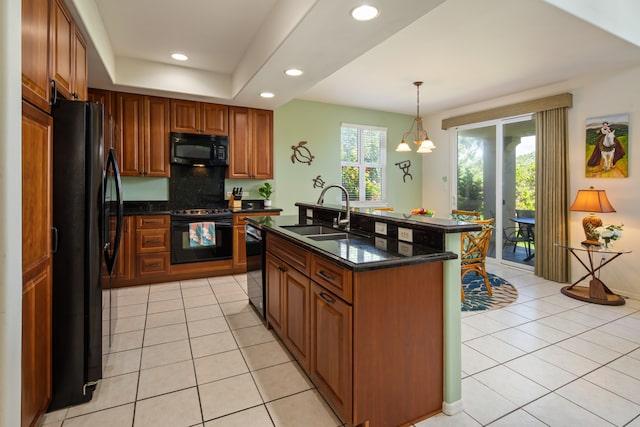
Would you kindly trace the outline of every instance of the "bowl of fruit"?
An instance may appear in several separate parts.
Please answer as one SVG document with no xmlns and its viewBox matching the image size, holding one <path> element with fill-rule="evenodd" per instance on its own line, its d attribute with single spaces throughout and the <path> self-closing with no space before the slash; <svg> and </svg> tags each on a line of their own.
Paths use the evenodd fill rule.
<svg viewBox="0 0 640 427">
<path fill-rule="evenodd" d="M 415 208 L 417 209 L 412 209 L 411 214 L 414 215 L 420 215 L 425 216 L 432 217 L 436 214 L 435 213 L 433 210 L 421 208 Z"/>
</svg>

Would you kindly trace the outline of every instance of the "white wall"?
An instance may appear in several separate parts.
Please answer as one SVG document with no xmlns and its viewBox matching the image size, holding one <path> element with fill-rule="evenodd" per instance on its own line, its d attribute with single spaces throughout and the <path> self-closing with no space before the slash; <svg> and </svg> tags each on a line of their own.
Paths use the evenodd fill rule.
<svg viewBox="0 0 640 427">
<path fill-rule="evenodd" d="M 629 249 L 634 252 L 622 256 L 601 270 L 601 279 L 611 288 L 622 295 L 640 298 L 640 283 L 637 279 L 640 275 L 640 208 L 640 176 L 637 172 L 640 164 L 640 153 L 636 153 L 635 146 L 640 144 L 640 100 L 637 95 L 640 91 L 640 66 L 597 76 L 589 76 L 472 105 L 431 115 L 426 118 L 426 125 L 430 135 L 439 148 L 423 158 L 423 206 L 432 206 L 438 212 L 447 212 L 451 207 L 450 178 L 454 170 L 453 147 L 455 143 L 455 130 L 441 130 L 442 119 L 462 114 L 565 92 L 573 93 L 573 106 L 569 111 L 569 134 L 570 204 L 579 189 L 586 189 L 590 186 L 607 191 L 607 196 L 617 212 L 599 215 L 605 224 L 624 224 L 623 239 L 616 243 L 616 247 Z M 619 113 L 630 113 L 629 136 L 629 176 L 625 178 L 585 178 L 585 118 Z M 584 237 L 581 222 L 586 213 L 570 212 L 570 241 L 577 245 Z M 572 282 L 587 273 L 577 261 L 572 260 Z"/>
<path fill-rule="evenodd" d="M 0 101 L 0 426 L 20 426 L 21 389 L 21 297 L 22 293 L 21 254 L 21 82 L 21 0 L 2 0 L 0 4 L 0 87 L 4 88 Z"/>
</svg>

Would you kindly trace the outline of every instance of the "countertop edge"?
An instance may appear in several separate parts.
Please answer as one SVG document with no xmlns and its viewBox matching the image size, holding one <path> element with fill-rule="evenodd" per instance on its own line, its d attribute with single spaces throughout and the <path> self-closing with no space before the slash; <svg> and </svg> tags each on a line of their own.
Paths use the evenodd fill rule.
<svg viewBox="0 0 640 427">
<path fill-rule="evenodd" d="M 255 225 L 268 232 L 270 232 L 284 238 L 316 254 L 332 260 L 344 267 L 355 272 L 359 272 L 412 265 L 427 263 L 440 262 L 457 258 L 456 253 L 445 251 L 436 254 L 408 256 L 403 258 L 399 258 L 387 260 L 368 262 L 356 264 L 323 249 L 303 237 L 291 232 L 284 230 L 277 226 L 261 223 L 258 217 L 247 217 L 247 222 Z"/>
</svg>

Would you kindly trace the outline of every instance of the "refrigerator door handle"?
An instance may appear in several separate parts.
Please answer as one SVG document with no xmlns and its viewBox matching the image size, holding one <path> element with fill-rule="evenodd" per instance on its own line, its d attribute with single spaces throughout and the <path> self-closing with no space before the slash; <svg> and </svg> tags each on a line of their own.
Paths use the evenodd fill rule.
<svg viewBox="0 0 640 427">
<path fill-rule="evenodd" d="M 111 247 L 110 236 L 105 236 L 105 262 L 108 274 L 111 275 L 118 255 L 120 243 L 122 235 L 123 209 L 122 184 L 118 164 L 115 155 L 115 151 L 111 148 L 108 155 L 106 170 L 103 186 L 106 196 L 108 179 L 113 179 L 115 184 L 117 213 L 116 214 L 116 223 L 115 238 L 113 242 L 113 247 Z M 110 218 L 105 217 L 103 221 L 110 221 Z M 108 253 L 111 248 L 111 254 Z"/>
<path fill-rule="evenodd" d="M 57 253 L 58 247 L 58 231 L 57 227 L 51 227 L 52 233 L 52 248 L 51 253 Z"/>
</svg>

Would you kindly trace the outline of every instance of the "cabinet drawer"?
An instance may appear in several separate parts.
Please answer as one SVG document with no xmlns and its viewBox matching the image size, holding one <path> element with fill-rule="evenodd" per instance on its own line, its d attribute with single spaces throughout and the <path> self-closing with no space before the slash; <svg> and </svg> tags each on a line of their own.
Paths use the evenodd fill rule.
<svg viewBox="0 0 640 427">
<path fill-rule="evenodd" d="M 170 231 L 167 229 L 145 229 L 141 230 L 137 230 L 136 241 L 136 253 L 139 254 L 161 252 L 168 252 L 170 249 Z"/>
<path fill-rule="evenodd" d="M 170 222 L 170 216 L 166 215 L 142 215 L 136 217 L 136 229 L 148 229 L 169 228 Z"/>
<path fill-rule="evenodd" d="M 139 255 L 137 257 L 137 277 L 146 277 L 158 275 L 168 275 L 170 267 L 170 256 L 168 252 L 163 253 L 155 253 Z"/>
<path fill-rule="evenodd" d="M 296 269 L 306 275 L 309 276 L 310 257 L 310 253 L 302 248 L 272 234 L 273 233 L 267 233 L 267 250 L 289 264 Z"/>
<path fill-rule="evenodd" d="M 352 272 L 349 270 L 336 265 L 332 262 L 316 255 L 311 256 L 311 279 L 332 292 L 347 302 L 352 303 Z"/>
</svg>

